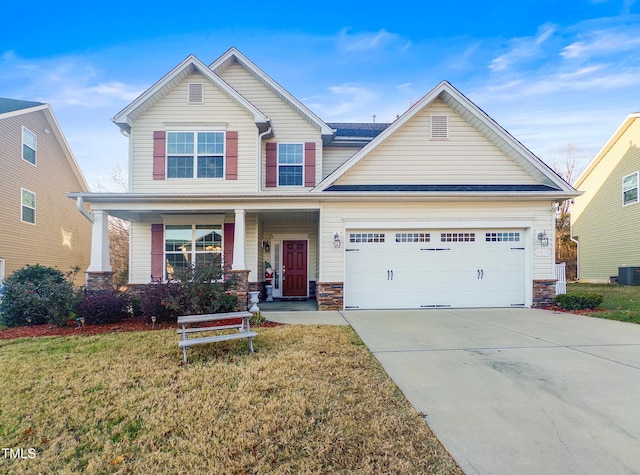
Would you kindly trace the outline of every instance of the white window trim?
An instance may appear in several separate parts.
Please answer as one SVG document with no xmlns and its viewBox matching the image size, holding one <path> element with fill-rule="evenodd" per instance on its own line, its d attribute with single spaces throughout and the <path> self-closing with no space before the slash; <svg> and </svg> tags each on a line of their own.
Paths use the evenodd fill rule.
<svg viewBox="0 0 640 475">
<path fill-rule="evenodd" d="M 24 188 L 21 188 L 20 197 L 20 218 L 21 222 L 26 224 L 35 225 L 37 220 L 36 221 L 37 200 L 37 195 L 36 193 Z M 34 213 L 34 222 L 32 223 L 28 221 L 24 221 L 23 216 L 23 212 L 22 208 L 26 206 L 24 205 L 23 200 L 23 192 L 26 192 L 25 191 L 32 194 L 34 196 L 34 200 L 36 204 L 32 209 L 33 209 Z"/>
<path fill-rule="evenodd" d="M 290 189 L 297 188 L 304 188 L 305 184 L 305 142 L 277 142 L 276 153 L 276 163 L 277 185 L 279 187 Z M 302 163 L 293 165 L 295 166 L 300 166 L 302 170 L 302 181 L 301 185 L 280 185 L 280 175 L 279 170 L 281 165 L 280 162 L 280 145 L 300 145 L 302 148 Z M 291 164 L 283 164 L 283 166 L 291 166 Z"/>
<path fill-rule="evenodd" d="M 37 146 L 38 142 L 38 138 L 36 134 L 26 127 L 22 125 L 21 148 L 21 158 L 26 162 L 33 166 L 36 166 L 38 159 L 38 148 Z M 31 148 L 28 144 L 25 143 L 25 131 L 33 135 L 35 139 L 35 151 L 34 149 L 35 157 L 35 163 L 31 162 L 24 157 L 24 146 Z"/>
<path fill-rule="evenodd" d="M 5 259 L 1 258 L 0 259 L 0 285 L 4 282 L 5 278 L 5 272 L 6 264 Z"/>
<path fill-rule="evenodd" d="M 622 203 L 623 207 L 635 204 L 639 202 L 640 196 L 640 179 L 639 172 L 638 171 L 631 173 L 622 177 Z M 625 178 L 627 178 L 634 175 L 636 176 L 636 186 L 634 187 L 637 190 L 636 195 L 636 200 L 625 203 L 625 199 L 624 197 L 625 191 L 631 191 L 634 188 L 629 188 L 628 190 L 625 190 L 624 185 Z"/>
<path fill-rule="evenodd" d="M 182 130 L 174 129 L 166 132 L 165 158 L 166 156 L 165 165 L 165 176 L 167 180 L 225 180 L 226 172 L 226 155 L 227 151 L 226 142 L 226 130 L 201 130 L 203 129 L 195 130 L 192 129 L 188 130 Z M 223 136 L 223 144 L 224 150 L 222 156 L 223 162 L 222 177 L 209 177 L 199 178 L 197 175 L 198 166 L 197 139 L 197 135 L 200 133 L 221 133 Z M 168 150 L 169 142 L 168 137 L 170 133 L 190 133 L 194 134 L 194 152 L 192 156 L 194 160 L 193 165 L 193 175 L 190 177 L 169 177 L 169 154 Z"/>
</svg>

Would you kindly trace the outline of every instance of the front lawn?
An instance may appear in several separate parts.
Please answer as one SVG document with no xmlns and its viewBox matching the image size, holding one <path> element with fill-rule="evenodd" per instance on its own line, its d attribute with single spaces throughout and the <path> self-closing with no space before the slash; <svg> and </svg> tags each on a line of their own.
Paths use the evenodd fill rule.
<svg viewBox="0 0 640 475">
<path fill-rule="evenodd" d="M 603 302 L 600 308 L 605 311 L 599 311 L 593 312 L 585 311 L 584 314 L 597 317 L 635 323 L 640 323 L 640 286 L 622 286 L 606 284 L 567 283 L 567 293 L 597 293 L 603 295 Z"/>
<path fill-rule="evenodd" d="M 189 351 L 189 364 L 183 366 L 175 329 L 85 336 L 0 340 L 0 358 L 3 364 L 0 380 L 0 439 L 2 447 L 14 450 L 0 457 L 0 472 L 5 473 L 197 474 L 306 473 L 412 473 L 463 474 L 455 463 L 350 327 L 288 325 L 261 329 L 254 341 L 258 353 L 248 354 L 246 341 L 232 341 L 194 347 Z"/>
</svg>

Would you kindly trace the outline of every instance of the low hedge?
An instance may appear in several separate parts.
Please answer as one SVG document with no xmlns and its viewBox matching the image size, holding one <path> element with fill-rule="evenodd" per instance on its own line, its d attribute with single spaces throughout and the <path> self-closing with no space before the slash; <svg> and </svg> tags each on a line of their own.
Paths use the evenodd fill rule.
<svg viewBox="0 0 640 475">
<path fill-rule="evenodd" d="M 579 310 L 594 309 L 600 306 L 603 301 L 603 297 L 601 294 L 593 293 L 580 293 L 576 294 L 563 294 L 555 296 L 555 301 L 563 310 Z"/>
</svg>

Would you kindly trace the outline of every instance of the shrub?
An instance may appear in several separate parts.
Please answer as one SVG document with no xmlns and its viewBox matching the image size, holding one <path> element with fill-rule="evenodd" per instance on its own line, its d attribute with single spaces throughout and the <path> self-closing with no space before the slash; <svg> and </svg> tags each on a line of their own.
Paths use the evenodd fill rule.
<svg viewBox="0 0 640 475">
<path fill-rule="evenodd" d="M 582 294 L 565 294 L 557 295 L 555 298 L 556 303 L 563 309 L 568 310 L 577 310 L 594 309 L 601 305 L 604 297 L 600 294 L 592 293 L 584 293 Z"/>
<path fill-rule="evenodd" d="M 80 296 L 72 281 L 79 268 L 74 269 L 66 274 L 57 269 L 36 264 L 27 266 L 14 272 L 7 280 L 2 304 L 4 309 L 0 317 L 1 323 L 9 327 L 19 326 L 27 324 L 39 324 L 50 323 L 63 327 L 69 319 L 74 317 Z"/>
<path fill-rule="evenodd" d="M 84 293 L 83 297 L 78 306 L 78 316 L 83 317 L 88 325 L 120 322 L 130 317 L 131 299 L 127 293 L 113 290 L 104 290 L 102 291 L 88 291 Z"/>
<path fill-rule="evenodd" d="M 180 315 L 187 315 L 230 312 L 237 307 L 237 298 L 229 292 L 236 282 L 235 277 L 224 278 L 223 271 L 218 260 L 213 262 L 199 264 L 196 268 L 176 273 L 177 280 L 164 283 L 150 283 L 145 287 L 141 297 L 141 308 L 144 320 L 149 321 L 152 316 L 156 316 L 158 322 L 173 321 Z"/>
</svg>

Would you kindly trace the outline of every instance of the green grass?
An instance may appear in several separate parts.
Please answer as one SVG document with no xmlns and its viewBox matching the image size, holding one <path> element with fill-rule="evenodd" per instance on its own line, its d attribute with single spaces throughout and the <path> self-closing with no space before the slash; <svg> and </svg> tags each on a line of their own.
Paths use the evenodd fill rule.
<svg viewBox="0 0 640 475">
<path fill-rule="evenodd" d="M 603 302 L 600 311 L 593 312 L 585 311 L 583 314 L 596 317 L 635 323 L 640 323 L 640 286 L 622 286 L 606 284 L 567 283 L 567 293 L 597 293 L 603 295 Z"/>
<path fill-rule="evenodd" d="M 48 337 L 0 341 L 0 359 L 4 365 L 0 381 L 0 440 L 6 448 L 36 449 L 38 456 L 32 459 L 0 458 L 0 473 L 30 474 L 34 473 L 61 474 L 86 473 L 112 474 L 243 473 L 341 473 L 345 474 L 408 473 L 462 474 L 459 468 L 427 427 L 422 416 L 415 411 L 350 327 L 308 326 L 289 325 L 272 328 L 260 328 L 254 343 L 259 352 L 249 355 L 246 341 L 230 341 L 189 349 L 189 364 L 183 365 L 175 329 L 72 337 Z"/>
</svg>

